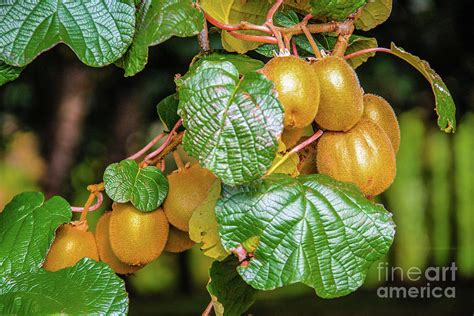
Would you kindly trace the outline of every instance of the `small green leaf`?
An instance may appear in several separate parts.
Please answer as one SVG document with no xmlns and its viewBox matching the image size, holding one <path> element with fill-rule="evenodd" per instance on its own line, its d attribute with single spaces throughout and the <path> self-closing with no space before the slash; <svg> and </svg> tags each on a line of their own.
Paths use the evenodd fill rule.
<svg viewBox="0 0 474 316">
<path fill-rule="evenodd" d="M 132 76 L 143 70 L 148 60 L 148 50 L 149 46 L 157 45 L 167 40 L 173 36 L 184 37 L 194 36 L 202 30 L 204 22 L 204 18 L 203 14 L 194 4 L 192 0 L 146 0 L 139 2 L 137 13 L 137 25 L 132 44 L 123 58 L 116 63 L 125 70 L 125 76 Z"/>
<path fill-rule="evenodd" d="M 255 49 L 256 52 L 266 57 L 267 57 L 271 58 L 275 56 L 276 55 L 274 54 L 279 52 L 279 49 L 277 45 L 271 44 L 263 44 Z"/>
<path fill-rule="evenodd" d="M 128 310 L 128 299 L 123 281 L 104 263 L 100 263 L 90 259 L 83 259 L 73 267 L 60 270 L 56 272 L 50 272 L 42 270 L 35 273 L 25 272 L 6 276 L 0 274 L 0 314 L 17 314 L 26 315 L 49 314 L 126 314 Z"/>
<path fill-rule="evenodd" d="M 177 93 L 176 93 L 167 97 L 158 103 L 157 108 L 157 112 L 161 120 L 164 125 L 169 131 L 173 128 L 180 118 L 177 112 L 179 100 Z"/>
<path fill-rule="evenodd" d="M 225 249 L 232 251 L 248 239 L 256 236 L 260 238 L 252 258 L 238 268 L 238 272 L 246 282 L 256 289 L 269 290 L 291 284 L 301 282 L 316 289 L 316 293 L 323 298 L 339 297 L 351 293 L 363 284 L 367 271 L 371 264 L 383 256 L 392 244 L 395 232 L 391 215 L 380 205 L 367 200 L 354 185 L 336 181 L 329 177 L 321 174 L 306 175 L 295 178 L 280 174 L 273 174 L 267 177 L 242 186 L 234 187 L 224 186 L 221 199 L 216 205 L 216 214 L 220 229 L 221 240 Z"/>
<path fill-rule="evenodd" d="M 314 16 L 320 18 L 331 20 L 343 20 L 360 8 L 366 4 L 367 0 L 309 0 L 312 7 Z"/>
<path fill-rule="evenodd" d="M 210 281 L 207 287 L 207 289 L 211 296 L 215 311 L 217 316 L 228 315 L 232 316 L 237 315 L 242 315 L 252 306 L 256 299 L 257 291 L 245 283 L 237 272 L 238 260 L 234 257 L 229 257 L 222 262 L 214 261 L 210 269 Z"/>
<path fill-rule="evenodd" d="M 189 235 L 192 240 L 197 243 L 202 243 L 200 248 L 204 255 L 218 260 L 222 260 L 230 254 L 222 247 L 218 231 L 218 226 L 215 214 L 215 206 L 220 196 L 221 190 L 221 182 L 217 179 L 209 190 L 208 195 L 204 201 L 194 210 L 189 223 Z"/>
<path fill-rule="evenodd" d="M 26 192 L 15 196 L 0 215 L 0 275 L 10 274 L 19 271 L 37 271 L 41 266 L 53 240 L 55 231 L 58 226 L 69 221 L 72 215 L 70 206 L 65 200 L 60 197 L 54 197 L 45 202 L 43 193 L 37 192 Z"/>
<path fill-rule="evenodd" d="M 105 171 L 103 178 L 107 195 L 114 201 L 120 203 L 125 203 L 130 201 L 138 210 L 145 212 L 152 211 L 158 208 L 164 200 L 168 192 L 168 180 L 159 169 L 153 166 L 148 166 L 140 169 L 137 162 L 133 160 L 124 160 L 119 163 L 115 163 L 108 166 Z"/>
<path fill-rule="evenodd" d="M 240 74 L 244 75 L 251 72 L 254 72 L 260 69 L 264 66 L 264 63 L 261 61 L 242 54 L 231 54 L 217 51 L 210 54 L 203 55 L 191 66 L 190 73 L 192 73 L 204 60 L 211 61 L 218 61 L 222 62 L 227 61 L 232 63 L 236 67 Z"/>
<path fill-rule="evenodd" d="M 436 111 L 438 115 L 438 119 L 437 123 L 441 130 L 447 133 L 454 133 L 456 130 L 456 109 L 454 101 L 447 87 L 440 76 L 430 67 L 429 63 L 407 52 L 403 48 L 397 47 L 393 42 L 391 45 L 391 53 L 403 59 L 414 67 L 430 82 L 436 101 Z"/>
<path fill-rule="evenodd" d="M 283 9 L 291 8 L 301 14 L 305 15 L 312 12 L 312 9 L 310 4 L 310 0 L 284 0 L 283 5 Z"/>
<path fill-rule="evenodd" d="M 4 62 L 0 60 L 0 86 L 10 81 L 17 79 L 24 68 L 25 67 L 18 67 L 9 65 Z"/>
<path fill-rule="evenodd" d="M 285 27 L 289 27 L 297 24 L 301 21 L 300 20 L 298 16 L 294 11 L 290 10 L 289 11 L 281 12 L 277 12 L 274 17 L 273 22 L 278 26 Z"/>
<path fill-rule="evenodd" d="M 392 9 L 392 0 L 373 0 L 368 2 L 364 7 L 360 17 L 355 21 L 355 27 L 361 30 L 366 31 L 370 30 L 383 23 L 388 19 L 391 13 Z"/>
<path fill-rule="evenodd" d="M 10 1 L 0 5 L 0 58 L 10 65 L 23 66 L 29 63 L 42 52 L 62 42 L 71 47 L 81 61 L 87 65 L 97 67 L 109 64 L 116 60 L 124 53 L 131 42 L 134 31 L 135 20 L 133 0 L 121 0 L 107 1 L 103 0 L 87 1 L 46 0 L 44 1 Z"/>
<path fill-rule="evenodd" d="M 179 112 L 186 130 L 183 141 L 184 149 L 192 156 L 198 159 L 201 165 L 210 170 L 226 184 L 234 185 L 244 183 L 261 177 L 271 165 L 278 147 L 278 138 L 283 129 L 283 108 L 278 100 L 272 83 L 261 74 L 254 72 L 241 76 L 235 66 L 229 62 L 203 61 L 191 74 L 184 79 L 179 90 L 180 103 Z"/>
</svg>

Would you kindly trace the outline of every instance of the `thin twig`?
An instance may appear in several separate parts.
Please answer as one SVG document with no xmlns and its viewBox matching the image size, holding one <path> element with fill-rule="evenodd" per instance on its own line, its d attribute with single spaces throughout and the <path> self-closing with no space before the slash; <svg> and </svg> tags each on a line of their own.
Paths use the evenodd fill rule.
<svg viewBox="0 0 474 316">
<path fill-rule="evenodd" d="M 156 164 L 172 151 L 176 149 L 176 147 L 180 145 L 184 136 L 184 131 L 173 136 L 169 144 L 164 148 L 162 152 L 157 155 L 149 164 L 152 165 L 152 164 Z"/>
<path fill-rule="evenodd" d="M 140 150 L 126 159 L 130 160 L 134 160 L 140 157 L 144 154 L 152 147 L 162 139 L 165 135 L 166 134 L 162 133 L 158 135 L 150 142 Z"/>
<path fill-rule="evenodd" d="M 292 45 L 293 55 L 298 57 L 299 56 L 298 51 L 296 45 L 295 39 L 293 38 L 291 42 Z"/>
<path fill-rule="evenodd" d="M 319 52 L 319 48 L 312 35 L 309 31 L 306 25 L 301 25 L 301 28 L 308 40 L 313 50 L 315 57 L 319 59 L 322 59 L 322 56 L 320 50 Z"/>
<path fill-rule="evenodd" d="M 159 154 L 168 146 L 171 141 L 172 137 L 173 137 L 177 130 L 181 125 L 182 123 L 182 119 L 180 118 L 170 132 L 167 138 L 163 144 L 157 149 L 151 153 L 146 156 L 144 160 L 143 165 L 149 165 L 153 158 L 157 156 Z"/>
<path fill-rule="evenodd" d="M 79 221 L 81 221 L 82 222 L 87 220 L 87 215 L 89 211 L 89 209 L 93 202 L 96 196 L 96 194 L 95 192 L 91 192 L 85 204 Z"/>
<path fill-rule="evenodd" d="M 273 33 L 266 27 L 261 25 L 257 25 L 244 21 L 243 21 L 238 24 L 226 24 L 221 22 L 209 15 L 209 14 L 205 13 L 206 20 L 213 25 L 219 28 L 220 29 L 228 31 L 250 30 L 260 31 L 269 34 Z"/>
<path fill-rule="evenodd" d="M 277 0 L 273 6 L 270 9 L 267 13 L 266 20 L 268 22 L 273 23 L 273 17 L 280 7 L 282 5 L 283 1 L 284 0 Z"/>
<path fill-rule="evenodd" d="M 198 43 L 200 48 L 200 52 L 201 54 L 205 54 L 212 50 L 211 49 L 209 38 L 207 22 L 205 20 L 204 23 L 203 29 L 198 35 Z"/>
<path fill-rule="evenodd" d="M 377 52 L 381 52 L 393 54 L 393 53 L 390 49 L 377 47 L 378 48 L 370 48 L 361 50 L 344 56 L 344 59 L 349 59 L 368 53 Z"/>
<path fill-rule="evenodd" d="M 284 155 L 281 160 L 276 163 L 272 168 L 268 170 L 267 175 L 269 175 L 276 171 L 287 159 L 289 159 L 291 155 L 298 152 L 315 141 L 323 135 L 323 131 L 319 129 L 316 133 L 306 140 L 296 146 Z"/>
<path fill-rule="evenodd" d="M 251 42 L 257 42 L 271 44 L 278 44 L 278 42 L 276 38 L 275 37 L 267 36 L 250 35 L 248 34 L 239 33 L 235 31 L 229 31 L 228 33 L 232 36 L 238 39 Z"/>
<path fill-rule="evenodd" d="M 212 300 L 211 300 L 208 305 L 207 305 L 205 310 L 203 311 L 202 316 L 209 316 L 213 308 L 213 304 Z"/>
<path fill-rule="evenodd" d="M 90 206 L 88 211 L 90 212 L 98 209 L 102 206 L 103 200 L 103 195 L 101 192 L 97 192 L 97 199 L 96 203 Z M 84 207 L 79 207 L 71 206 L 72 213 L 73 212 L 81 213 L 84 211 Z"/>
</svg>

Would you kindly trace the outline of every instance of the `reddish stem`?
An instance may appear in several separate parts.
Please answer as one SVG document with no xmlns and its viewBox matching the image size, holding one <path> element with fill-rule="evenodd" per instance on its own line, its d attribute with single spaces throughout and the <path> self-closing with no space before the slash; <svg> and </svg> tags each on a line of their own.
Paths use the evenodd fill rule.
<svg viewBox="0 0 474 316">
<path fill-rule="evenodd" d="M 101 192 L 97 192 L 96 197 L 97 195 L 97 199 L 96 203 L 90 206 L 88 211 L 94 211 L 100 208 L 103 202 L 103 195 Z M 78 212 L 82 213 L 84 211 L 84 207 L 78 207 L 72 206 L 71 208 L 73 212 Z"/>
<path fill-rule="evenodd" d="M 140 157 L 144 154 L 152 147 L 162 139 L 165 135 L 164 133 L 158 135 L 150 142 L 139 151 L 127 158 L 129 160 L 134 160 Z"/>
<path fill-rule="evenodd" d="M 211 300 L 204 311 L 203 310 L 202 316 L 209 316 L 213 308 L 213 305 L 212 300 Z"/>
<path fill-rule="evenodd" d="M 381 52 L 393 54 L 393 52 L 389 49 L 385 48 L 381 48 L 377 47 L 378 48 L 370 48 L 361 50 L 344 56 L 344 59 L 349 59 L 368 53 L 377 52 Z"/>
<path fill-rule="evenodd" d="M 296 45 L 294 37 L 291 42 L 292 46 L 293 54 L 294 55 L 298 57 L 299 56 Z"/>
<path fill-rule="evenodd" d="M 164 143 L 157 149 L 151 153 L 146 156 L 144 160 L 144 165 L 148 165 L 150 161 L 160 153 L 168 146 L 171 141 L 174 134 L 176 134 L 177 129 L 182 125 L 182 119 L 180 118 L 175 125 L 168 135 L 168 136 Z"/>
<path fill-rule="evenodd" d="M 276 38 L 269 36 L 263 36 L 244 34 L 233 31 L 229 31 L 229 34 L 238 39 L 251 42 L 255 42 L 273 44 L 278 44 L 278 42 Z"/>
<path fill-rule="evenodd" d="M 257 25 L 247 22 L 244 21 L 238 24 L 226 24 L 219 21 L 208 14 L 204 12 L 206 20 L 212 24 L 220 29 L 228 31 L 250 30 L 254 30 L 259 31 L 266 33 L 271 34 L 271 31 L 266 27 L 261 25 Z"/>
<path fill-rule="evenodd" d="M 322 130 L 318 130 L 316 133 L 306 140 L 291 149 L 289 153 L 296 153 L 298 152 L 318 139 L 323 135 L 323 131 Z"/>
<path fill-rule="evenodd" d="M 274 14 L 278 11 L 279 7 L 282 5 L 283 1 L 284 0 L 277 0 L 273 6 L 270 9 L 267 14 L 266 18 L 267 22 L 273 22 L 273 18 Z"/>
</svg>

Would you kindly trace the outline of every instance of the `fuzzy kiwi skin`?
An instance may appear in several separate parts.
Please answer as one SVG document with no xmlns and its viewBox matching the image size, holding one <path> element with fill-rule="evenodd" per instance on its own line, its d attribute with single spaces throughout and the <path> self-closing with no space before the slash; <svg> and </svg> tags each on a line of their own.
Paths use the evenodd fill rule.
<svg viewBox="0 0 474 316">
<path fill-rule="evenodd" d="M 109 225 L 109 232 L 111 248 L 119 260 L 130 265 L 144 265 L 154 260 L 159 257 L 163 250 L 167 241 L 169 230 L 169 225 L 163 210 L 160 208 L 150 212 L 142 212 L 137 209 L 130 203 L 120 204 L 113 204 L 113 209 Z"/>
<path fill-rule="evenodd" d="M 391 106 L 385 99 L 379 96 L 371 94 L 365 94 L 363 98 L 364 102 L 364 109 L 363 118 L 367 118 L 381 127 L 386 133 L 390 139 L 395 153 L 397 153 L 399 148 L 400 142 L 400 130 L 398 122 L 396 115 Z"/>
<path fill-rule="evenodd" d="M 169 234 L 167 243 L 164 250 L 167 252 L 175 253 L 179 253 L 183 252 L 192 248 L 195 243 L 191 240 L 188 233 L 180 230 L 172 226 L 170 226 Z"/>
<path fill-rule="evenodd" d="M 168 194 L 162 206 L 170 224 L 182 231 L 189 231 L 189 221 L 196 207 L 200 205 L 207 196 L 208 192 L 216 178 L 211 172 L 195 164 L 188 168 L 184 168 L 177 172 L 168 175 L 169 189 Z"/>
<path fill-rule="evenodd" d="M 47 255 L 43 265 L 44 269 L 53 272 L 65 268 L 74 266 L 78 261 L 86 257 L 99 261 L 99 256 L 95 239 L 93 233 L 85 231 L 70 224 L 63 224 L 57 230 L 55 239 Z"/>
<path fill-rule="evenodd" d="M 320 86 L 320 98 L 319 109 L 315 119 L 316 122 L 321 128 L 332 131 L 346 131 L 353 127 L 360 119 L 363 113 L 363 91 L 360 85 L 357 75 L 351 66 L 341 58 L 334 56 L 329 56 L 311 64 L 314 70 Z"/>
<path fill-rule="evenodd" d="M 302 128 L 311 124 L 315 117 L 319 107 L 320 92 L 319 83 L 314 77 L 313 67 L 310 64 L 299 58 L 294 56 L 287 56 L 283 57 L 276 57 L 270 60 L 262 69 L 262 73 L 273 82 L 278 93 L 278 98 L 285 110 L 284 121 L 285 128 Z"/>
<path fill-rule="evenodd" d="M 113 251 L 111 247 L 110 239 L 109 234 L 109 228 L 112 212 L 107 212 L 101 216 L 96 226 L 95 235 L 99 256 L 100 260 L 104 262 L 110 266 L 116 273 L 121 274 L 130 274 L 135 272 L 142 268 L 138 266 L 129 265 L 119 260 Z"/>
<path fill-rule="evenodd" d="M 386 190 L 394 180 L 396 172 L 396 166 L 395 155 L 390 140 L 381 127 L 367 119 L 363 119 L 353 128 L 347 132 L 326 132 L 320 139 L 317 145 L 316 160 L 317 168 L 320 173 L 326 174 L 340 181 L 353 183 L 358 186 L 365 196 L 375 196 Z"/>
</svg>

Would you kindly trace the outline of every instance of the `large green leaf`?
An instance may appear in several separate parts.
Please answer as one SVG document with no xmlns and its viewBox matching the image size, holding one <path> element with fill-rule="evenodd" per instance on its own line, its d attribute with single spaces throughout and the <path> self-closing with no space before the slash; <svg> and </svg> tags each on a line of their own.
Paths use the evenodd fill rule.
<svg viewBox="0 0 474 316">
<path fill-rule="evenodd" d="M 237 269 L 239 273 L 248 284 L 257 289 L 268 290 L 299 282 L 315 288 L 318 295 L 325 298 L 339 297 L 351 293 L 363 284 L 367 271 L 371 264 L 387 253 L 394 237 L 394 224 L 389 213 L 380 205 L 367 200 L 354 185 L 338 182 L 327 176 L 319 174 L 307 175 L 296 178 L 279 174 L 273 174 L 268 177 L 243 186 L 233 187 L 224 186 L 221 200 L 217 203 L 216 212 L 223 246 L 228 250 L 236 249 L 247 240 L 257 238 L 259 242 L 251 260 Z"/>
<path fill-rule="evenodd" d="M 120 203 L 125 203 L 130 201 L 138 210 L 145 212 L 152 211 L 158 208 L 165 199 L 168 192 L 168 180 L 159 169 L 153 166 L 148 166 L 140 169 L 137 162 L 133 160 L 124 160 L 119 163 L 115 163 L 108 166 L 105 171 L 103 178 L 107 195 L 114 201 Z"/>
<path fill-rule="evenodd" d="M 23 66 L 31 62 L 37 55 L 61 42 L 69 45 L 82 62 L 90 66 L 103 66 L 111 63 L 120 57 L 131 43 L 135 24 L 135 8 L 132 0 L 105 0 L 83 1 L 49 0 L 37 1 L 6 1 L 0 7 L 0 56 L 6 63 L 17 66 Z"/>
<path fill-rule="evenodd" d="M 45 202 L 43 193 L 36 192 L 26 192 L 18 195 L 8 204 L 0 215 L 0 275 L 9 274 L 18 271 L 36 271 L 41 267 L 45 257 L 52 242 L 56 228 L 60 225 L 69 221 L 72 215 L 70 205 L 63 199 L 59 197 L 54 197 Z"/>
<path fill-rule="evenodd" d="M 367 31 L 381 24 L 387 20 L 391 13 L 392 9 L 392 0 L 372 0 L 367 3 L 364 7 L 360 17 L 355 21 L 355 27 L 362 30 Z"/>
<path fill-rule="evenodd" d="M 414 67 L 428 80 L 432 87 L 436 102 L 436 111 L 438 115 L 438 125 L 440 129 L 447 133 L 454 132 L 456 131 L 456 116 L 455 118 L 456 111 L 455 104 L 450 92 L 440 76 L 430 67 L 429 63 L 407 52 L 403 48 L 397 47 L 393 42 L 391 45 L 391 53 L 403 59 Z"/>
<path fill-rule="evenodd" d="M 313 15 L 319 18 L 330 20 L 343 20 L 367 3 L 367 0 L 309 0 L 313 10 Z"/>
<path fill-rule="evenodd" d="M 242 315 L 252 306 L 256 299 L 257 291 L 244 282 L 237 272 L 238 260 L 234 257 L 229 257 L 222 262 L 214 261 L 210 269 L 210 281 L 207 287 L 208 292 L 210 293 L 216 315 L 228 315 L 232 316 L 237 315 Z"/>
<path fill-rule="evenodd" d="M 60 270 L 56 272 L 50 272 L 43 270 L 33 273 L 27 272 L 6 276 L 0 274 L 0 314 L 17 314 L 26 315 L 49 314 L 126 314 L 128 309 L 128 299 L 123 281 L 104 263 L 100 263 L 88 258 L 82 260 L 73 267 Z"/>
<path fill-rule="evenodd" d="M 186 37 L 195 35 L 202 30 L 204 22 L 204 15 L 195 6 L 192 0 L 146 0 L 139 2 L 137 13 L 137 25 L 136 30 L 132 44 L 126 54 L 117 64 L 125 70 L 125 76 L 132 76 L 141 71 L 146 65 L 148 58 L 148 48 L 163 42 L 173 36 Z"/>
<path fill-rule="evenodd" d="M 0 86 L 10 81 L 17 79 L 24 68 L 25 67 L 18 67 L 9 65 L 4 62 L 0 60 Z"/>
<path fill-rule="evenodd" d="M 264 23 L 266 18 L 266 14 L 271 5 L 270 1 L 254 0 L 248 0 L 244 1 L 240 0 L 223 0 L 219 1 L 211 0 L 201 0 L 200 3 L 205 12 L 222 23 L 231 24 L 237 24 L 243 21 L 245 21 L 260 25 Z M 237 39 L 224 30 L 221 35 L 222 45 L 225 50 L 232 52 L 245 53 L 258 47 L 261 43 L 250 42 Z M 254 31 L 244 31 L 240 33 L 255 34 L 262 34 Z"/>
<path fill-rule="evenodd" d="M 283 128 L 283 109 L 277 98 L 272 82 L 266 79 L 262 74 L 251 72 L 241 77 L 235 66 L 229 62 L 204 61 L 182 81 L 179 90 L 180 103 L 179 109 L 186 131 L 183 141 L 184 148 L 189 154 L 198 159 L 201 165 L 210 170 L 226 184 L 234 185 L 244 183 L 261 177 L 271 165 L 278 147 L 277 139 Z"/>
</svg>

